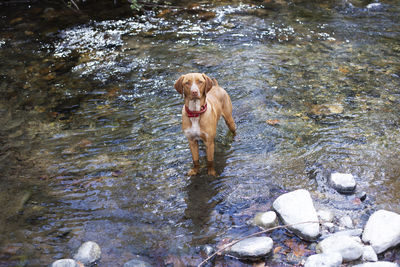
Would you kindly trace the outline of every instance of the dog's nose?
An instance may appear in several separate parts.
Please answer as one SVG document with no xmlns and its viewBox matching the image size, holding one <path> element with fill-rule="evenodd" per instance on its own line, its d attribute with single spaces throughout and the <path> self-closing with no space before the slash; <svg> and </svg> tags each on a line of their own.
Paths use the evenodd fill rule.
<svg viewBox="0 0 400 267">
<path fill-rule="evenodd" d="M 192 95 L 194 96 L 198 96 L 198 92 L 196 91 L 192 91 Z"/>
</svg>

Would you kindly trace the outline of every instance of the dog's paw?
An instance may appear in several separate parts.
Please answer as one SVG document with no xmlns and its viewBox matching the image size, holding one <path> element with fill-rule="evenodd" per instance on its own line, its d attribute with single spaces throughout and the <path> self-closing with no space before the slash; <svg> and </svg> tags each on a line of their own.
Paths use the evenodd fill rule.
<svg viewBox="0 0 400 267">
<path fill-rule="evenodd" d="M 208 175 L 216 177 L 214 176 L 218 176 L 216 174 L 216 172 L 214 168 L 209 168 L 208 171 Z"/>
<path fill-rule="evenodd" d="M 193 168 L 189 170 L 188 175 L 189 176 L 193 176 L 198 174 L 198 169 L 197 168 Z"/>
</svg>

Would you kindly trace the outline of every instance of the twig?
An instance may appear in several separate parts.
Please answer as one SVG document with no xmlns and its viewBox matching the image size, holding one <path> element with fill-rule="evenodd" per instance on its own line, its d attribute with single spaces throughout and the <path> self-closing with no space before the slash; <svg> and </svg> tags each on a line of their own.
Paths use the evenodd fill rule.
<svg viewBox="0 0 400 267">
<path fill-rule="evenodd" d="M 222 248 L 215 252 L 207 258 L 200 263 L 197 267 L 200 267 L 215 256 L 228 248 L 245 239 L 255 236 L 272 231 L 277 229 L 284 228 L 301 224 L 312 223 L 319 223 L 319 221 L 306 221 L 308 222 L 303 222 L 292 224 L 282 225 L 270 228 L 269 228 L 265 230 L 248 235 L 232 242 L 226 245 Z"/>
<path fill-rule="evenodd" d="M 76 4 L 74 0 L 70 0 L 77 10 L 80 10 L 77 4 Z"/>
</svg>

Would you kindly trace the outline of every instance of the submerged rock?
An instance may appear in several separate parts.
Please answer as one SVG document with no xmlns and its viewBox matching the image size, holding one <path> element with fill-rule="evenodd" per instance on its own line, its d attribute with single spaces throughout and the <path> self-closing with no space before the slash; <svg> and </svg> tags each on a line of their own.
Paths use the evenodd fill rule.
<svg viewBox="0 0 400 267">
<path fill-rule="evenodd" d="M 124 267 L 150 267 L 154 266 L 144 261 L 138 259 L 134 259 L 132 260 L 131 260 L 127 262 L 122 266 Z"/>
<path fill-rule="evenodd" d="M 86 266 L 87 265 L 91 265 L 98 261 L 100 259 L 101 255 L 101 250 L 98 244 L 92 241 L 88 241 L 88 242 L 83 243 L 79 248 L 77 253 L 75 254 L 73 258 L 77 261 L 81 262 L 82 263 Z"/>
<path fill-rule="evenodd" d="M 257 213 L 253 221 L 255 225 L 257 225 L 264 228 L 270 228 L 276 226 L 277 222 L 277 218 L 276 213 L 272 211 L 268 211 L 268 212 Z"/>
<path fill-rule="evenodd" d="M 298 190 L 287 193 L 280 196 L 273 202 L 273 206 L 274 210 L 278 213 L 282 220 L 284 224 L 289 224 L 288 229 L 292 231 L 301 238 L 312 241 L 316 239 L 320 234 L 320 230 L 319 226 L 317 213 L 314 207 L 312 199 L 309 192 L 303 189 Z M 311 223 L 302 223 L 304 222 L 313 222 Z"/>
<path fill-rule="evenodd" d="M 363 253 L 363 248 L 360 242 L 356 241 L 354 237 L 343 235 L 333 235 L 321 241 L 317 246 L 317 249 L 323 253 L 336 253 L 334 252 L 340 253 L 344 261 L 350 261 L 355 260 L 361 257 Z"/>
<path fill-rule="evenodd" d="M 356 183 L 353 175 L 352 174 L 342 173 L 332 173 L 330 177 L 330 183 L 333 188 L 340 193 L 353 193 L 356 187 Z"/>
<path fill-rule="evenodd" d="M 325 253 L 312 255 L 308 257 L 304 265 L 306 267 L 322 267 L 320 266 L 329 267 L 339 267 L 342 263 L 343 259 L 340 253 L 333 252 L 335 253 Z"/>
<path fill-rule="evenodd" d="M 384 210 L 378 210 L 370 216 L 366 224 L 362 238 L 363 242 L 369 242 L 375 251 L 378 254 L 386 250 L 391 247 L 393 247 L 400 243 L 400 215 L 396 213 Z"/>
<path fill-rule="evenodd" d="M 253 237 L 241 241 L 232 246 L 229 250 L 227 254 L 228 254 L 241 259 L 246 259 L 255 260 L 267 256 L 271 252 L 273 245 L 273 240 L 268 237 Z"/>
<path fill-rule="evenodd" d="M 51 264 L 51 267 L 79 267 L 78 263 L 75 260 L 71 259 L 61 259 L 56 261 Z"/>
</svg>

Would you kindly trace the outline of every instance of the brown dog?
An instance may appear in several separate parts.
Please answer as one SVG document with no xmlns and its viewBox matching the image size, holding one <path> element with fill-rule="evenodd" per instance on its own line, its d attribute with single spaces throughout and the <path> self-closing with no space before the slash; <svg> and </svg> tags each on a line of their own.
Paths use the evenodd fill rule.
<svg viewBox="0 0 400 267">
<path fill-rule="evenodd" d="M 182 111 L 182 128 L 185 135 L 188 139 L 193 161 L 193 167 L 188 173 L 188 175 L 196 175 L 199 171 L 199 155 L 198 140 L 202 140 L 206 147 L 208 174 L 215 176 L 216 174 L 213 164 L 214 158 L 214 139 L 216 134 L 217 124 L 221 115 L 223 116 L 228 127 L 233 134 L 236 130 L 236 126 L 232 116 L 232 105 L 230 97 L 224 89 L 220 87 L 215 79 L 211 80 L 207 75 L 199 73 L 189 73 L 180 77 L 175 83 L 174 87 L 184 98 L 184 105 Z"/>
</svg>

